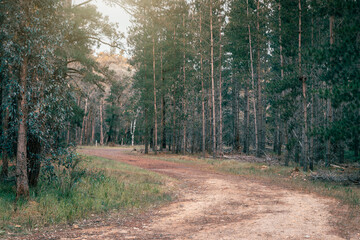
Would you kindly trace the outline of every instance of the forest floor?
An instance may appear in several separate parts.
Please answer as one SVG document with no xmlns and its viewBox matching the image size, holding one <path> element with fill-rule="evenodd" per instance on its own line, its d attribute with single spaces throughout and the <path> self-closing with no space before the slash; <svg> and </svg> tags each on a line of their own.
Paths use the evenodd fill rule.
<svg viewBox="0 0 360 240">
<path fill-rule="evenodd" d="M 174 180 L 167 184 L 177 186 L 175 200 L 167 205 L 144 212 L 114 217 L 109 216 L 92 222 L 90 221 L 85 225 L 74 225 L 69 229 L 59 229 L 55 231 L 30 235 L 19 239 L 162 239 L 205 239 L 209 240 L 228 239 L 333 239 L 360 239 L 360 232 L 348 232 L 344 234 L 337 221 L 340 216 L 334 214 L 344 209 L 338 200 L 283 187 L 279 185 L 256 179 L 230 174 L 221 173 L 204 164 L 192 164 L 161 160 L 167 155 L 153 156 L 146 156 L 128 149 L 114 148 L 84 148 L 79 150 L 80 153 L 105 158 L 130 164 L 169 176 Z"/>
</svg>

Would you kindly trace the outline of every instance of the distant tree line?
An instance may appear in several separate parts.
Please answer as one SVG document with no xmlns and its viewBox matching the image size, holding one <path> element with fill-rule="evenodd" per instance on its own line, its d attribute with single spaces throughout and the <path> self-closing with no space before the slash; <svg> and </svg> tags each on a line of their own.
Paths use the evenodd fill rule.
<svg viewBox="0 0 360 240">
<path fill-rule="evenodd" d="M 128 2 L 127 9 L 134 17 L 128 41 L 131 47 L 131 62 L 136 69 L 134 76 L 134 87 L 140 94 L 139 98 L 143 119 L 141 125 L 145 152 L 149 152 L 149 144 L 155 153 L 167 149 L 175 153 L 209 153 L 215 156 L 221 155 L 226 151 L 253 153 L 260 157 L 271 152 L 281 157 L 286 165 L 292 160 L 303 166 L 304 170 L 313 169 L 314 164 L 320 162 L 326 164 L 359 160 L 360 103 L 359 72 L 360 29 L 359 2 L 355 0 L 343 1 L 293 0 L 252 0 L 154 1 L 140 0 Z"/>
</svg>

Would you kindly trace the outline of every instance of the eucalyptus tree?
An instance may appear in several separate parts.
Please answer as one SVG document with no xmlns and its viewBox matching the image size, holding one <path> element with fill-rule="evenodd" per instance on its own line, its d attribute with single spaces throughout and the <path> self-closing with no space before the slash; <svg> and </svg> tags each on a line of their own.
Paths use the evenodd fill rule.
<svg viewBox="0 0 360 240">
<path fill-rule="evenodd" d="M 93 73 L 98 67 L 91 57 L 91 46 L 99 40 L 99 34 L 114 34 L 114 29 L 104 21 L 93 6 L 70 6 L 68 1 L 48 0 L 40 1 L 3 1 L 0 5 L 2 13 L 0 31 L 2 42 L 1 49 L 2 89 L 8 93 L 2 102 L 1 108 L 10 114 L 4 118 L 9 122 L 6 131 L 6 140 L 2 142 L 2 149 L 11 149 L 8 143 L 16 141 L 16 167 L 17 197 L 29 197 L 29 185 L 36 185 L 40 171 L 41 163 L 46 157 L 45 152 L 51 152 L 55 154 L 62 146 L 62 134 L 65 129 L 66 123 L 74 113 L 72 106 L 76 83 L 71 80 L 74 74 L 81 76 L 84 81 L 94 83 L 102 79 Z M 72 66 L 76 63 L 77 67 Z"/>
</svg>

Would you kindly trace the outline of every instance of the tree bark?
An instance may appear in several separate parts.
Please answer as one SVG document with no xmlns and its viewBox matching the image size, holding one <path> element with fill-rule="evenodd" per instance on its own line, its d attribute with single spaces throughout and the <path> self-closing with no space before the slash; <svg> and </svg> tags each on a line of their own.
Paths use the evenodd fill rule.
<svg viewBox="0 0 360 240">
<path fill-rule="evenodd" d="M 256 156 L 260 157 L 262 156 L 265 149 L 263 149 L 264 143 L 263 144 L 264 138 L 263 120 L 263 116 L 262 95 L 262 87 L 260 75 L 261 65 L 260 67 L 261 62 L 260 55 L 260 26 L 259 24 L 260 18 L 259 14 L 260 10 L 260 0 L 258 0 L 257 3 L 257 22 L 256 20 L 257 28 L 257 103 L 258 109 L 257 113 L 258 133 L 258 143 Z"/>
<path fill-rule="evenodd" d="M 331 96 L 328 96 L 327 99 L 327 128 L 329 132 L 329 130 L 332 124 L 332 118 L 333 116 L 332 111 Z M 331 162 L 331 141 L 329 136 L 326 141 L 326 166 L 329 166 Z M 330 48 L 331 48 L 334 42 L 334 36 L 333 32 L 334 22 L 334 17 L 333 15 L 329 17 L 329 21 L 330 41 Z M 330 84 L 328 85 L 329 95 L 330 95 L 332 91 Z M 332 59 L 330 59 L 330 62 L 332 62 Z"/>
<path fill-rule="evenodd" d="M 245 105 L 244 120 L 244 147 L 243 151 L 245 154 L 249 154 L 249 134 L 250 116 L 250 107 L 249 96 L 249 92 L 250 78 L 247 77 L 245 89 L 245 101 L 246 107 Z"/>
<path fill-rule="evenodd" d="M 281 0 L 279 0 L 279 17 L 278 15 L 279 23 L 279 41 L 280 59 L 280 63 L 281 69 L 280 68 L 281 77 L 282 82 L 284 79 L 284 63 L 282 51 L 283 50 L 282 43 L 282 27 L 281 8 Z M 279 125 L 280 130 L 279 131 L 279 137 L 277 153 L 280 157 L 281 153 L 282 147 L 282 129 Z M 279 114 L 278 121 L 279 119 L 279 124 L 283 126 L 283 125 L 287 123 L 283 123 L 281 119 L 281 114 L 279 110 Z M 284 96 L 284 92 L 282 92 L 281 95 L 282 99 Z"/>
<path fill-rule="evenodd" d="M 172 135 L 172 152 L 175 153 L 176 149 L 175 150 L 176 144 L 176 105 L 175 94 L 175 90 L 173 90 L 173 117 L 172 121 L 173 119 Z"/>
<path fill-rule="evenodd" d="M 154 100 L 154 138 L 153 147 L 155 155 L 157 154 L 157 110 L 156 87 L 156 72 L 155 55 L 155 39 L 153 35 L 153 37 L 153 74 L 153 82 Z"/>
<path fill-rule="evenodd" d="M 99 109 L 100 117 L 100 144 L 101 146 L 104 145 L 104 140 L 103 125 L 103 99 L 101 99 L 100 102 L 100 111 Z"/>
<path fill-rule="evenodd" d="M 83 143 L 84 135 L 84 131 L 86 135 L 86 124 L 87 110 L 88 100 L 86 97 L 85 102 L 85 108 L 84 115 L 82 123 L 81 133 L 80 136 L 80 140 L 79 144 L 82 145 Z"/>
<path fill-rule="evenodd" d="M 186 137 L 187 115 L 187 111 L 186 100 L 187 96 L 186 83 L 186 48 L 185 29 L 185 16 L 183 13 L 183 28 L 184 32 L 183 41 L 184 52 L 183 53 L 183 86 L 184 90 L 183 103 L 183 110 L 184 114 L 183 125 L 183 155 L 185 155 L 187 146 L 186 145 Z"/>
<path fill-rule="evenodd" d="M 316 81 L 312 80 L 311 87 L 311 104 L 310 123 L 312 131 L 315 125 L 314 117 L 315 107 L 314 88 L 315 82 Z M 309 168 L 312 172 L 313 169 L 314 153 L 314 138 L 313 133 L 310 138 L 309 160 Z M 311 23 L 311 45 L 313 49 L 314 47 L 314 17 L 312 14 Z"/>
<path fill-rule="evenodd" d="M 222 157 L 223 151 L 223 128 L 222 109 L 222 40 L 221 21 L 221 17 L 219 17 L 219 152 Z"/>
<path fill-rule="evenodd" d="M 145 127 L 145 154 L 148 154 L 149 146 L 149 136 L 148 121 L 148 110 L 146 106 L 144 107 L 145 111 L 144 109 Z"/>
<path fill-rule="evenodd" d="M 240 151 L 240 143 L 239 124 L 239 111 L 238 92 L 238 82 L 234 80 L 234 72 L 232 72 L 231 79 L 231 81 L 234 87 L 233 86 L 232 97 L 233 99 L 232 104 L 234 119 L 233 123 L 234 127 L 234 148 L 236 152 Z"/>
<path fill-rule="evenodd" d="M 215 94 L 214 71 L 214 50 L 213 31 L 213 27 L 212 8 L 212 0 L 210 0 L 210 38 L 211 46 L 210 44 L 211 50 L 211 72 L 212 96 L 212 107 L 213 133 L 213 156 L 215 159 L 216 155 L 216 124 L 215 105 Z"/>
<path fill-rule="evenodd" d="M 308 149 L 307 128 L 307 106 L 306 89 L 307 91 L 306 79 L 302 72 L 302 53 L 301 49 L 302 33 L 302 11 L 301 0 L 298 1 L 299 7 L 299 47 L 298 51 L 299 69 L 299 78 L 301 79 L 302 83 L 302 87 L 303 107 L 303 122 L 304 120 L 302 131 L 302 146 L 303 150 L 302 154 L 303 164 L 303 170 L 306 171 L 308 170 Z"/>
<path fill-rule="evenodd" d="M 29 197 L 29 189 L 27 171 L 27 121 L 28 117 L 27 100 L 26 94 L 27 92 L 27 79 L 28 57 L 23 55 L 23 60 L 20 67 L 20 91 L 18 107 L 19 115 L 18 135 L 17 146 L 16 169 L 16 197 L 17 199 L 22 197 L 27 198 Z"/>
<path fill-rule="evenodd" d="M 91 144 L 94 145 L 95 143 L 95 126 L 96 118 L 95 111 L 94 111 L 92 120 L 92 124 L 91 139 Z"/>
<path fill-rule="evenodd" d="M 253 102 L 254 120 L 255 140 L 255 149 L 257 153 L 258 151 L 259 140 L 258 137 L 258 125 L 256 104 L 255 95 L 255 83 L 254 76 L 253 59 L 252 44 L 251 33 L 251 29 L 249 19 L 248 20 L 248 31 L 249 43 L 250 63 L 251 73 L 252 93 Z M 247 18 L 249 18 L 249 9 L 248 11 L 249 5 L 248 0 L 247 1 Z"/>
<path fill-rule="evenodd" d="M 201 84 L 201 92 L 202 110 L 202 154 L 203 158 L 205 158 L 205 154 L 206 150 L 205 151 L 206 145 L 206 134 L 205 129 L 206 125 L 205 118 L 205 94 L 204 83 L 203 68 L 203 64 L 202 45 L 202 16 L 200 11 L 200 58 Z"/>
<path fill-rule="evenodd" d="M 161 142 L 160 151 L 164 151 L 162 150 L 166 149 L 166 134 L 165 123 L 166 125 L 165 119 L 166 115 L 166 111 L 165 106 L 166 108 L 165 101 L 165 92 L 163 88 L 161 99 L 161 107 L 162 111 L 161 118 Z M 164 89 L 165 83 L 163 73 L 163 58 L 162 49 L 160 54 L 161 64 L 161 75 L 162 85 Z"/>
<path fill-rule="evenodd" d="M 2 152 L 2 169 L 0 175 L 0 179 L 3 178 L 7 178 L 8 176 L 8 168 L 9 164 L 8 153 L 7 149 L 3 149 Z M 6 143 L 7 141 L 8 130 L 9 122 L 9 109 L 7 106 L 3 119 L 3 138 Z"/>
</svg>

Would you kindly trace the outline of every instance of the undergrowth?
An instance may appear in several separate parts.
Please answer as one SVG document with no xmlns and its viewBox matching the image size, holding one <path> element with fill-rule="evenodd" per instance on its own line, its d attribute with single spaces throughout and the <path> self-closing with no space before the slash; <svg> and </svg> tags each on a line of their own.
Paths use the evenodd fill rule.
<svg viewBox="0 0 360 240">
<path fill-rule="evenodd" d="M 67 169 L 61 165 L 52 170 L 52 175 L 42 172 L 38 186 L 30 189 L 30 201 L 21 200 L 15 201 L 15 187 L 14 183 L 0 183 L 0 236 L 9 232 L 21 232 L 25 230 L 29 230 L 57 224 L 70 224 L 79 219 L 85 218 L 93 214 L 99 214 L 114 210 L 119 211 L 123 211 L 136 208 L 141 209 L 171 199 L 170 190 L 165 185 L 165 179 L 161 176 L 136 167 L 98 157 L 80 156 L 82 160 L 75 164 L 77 166 Z"/>
</svg>

